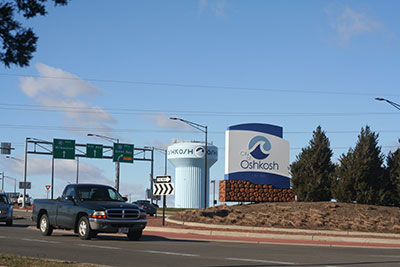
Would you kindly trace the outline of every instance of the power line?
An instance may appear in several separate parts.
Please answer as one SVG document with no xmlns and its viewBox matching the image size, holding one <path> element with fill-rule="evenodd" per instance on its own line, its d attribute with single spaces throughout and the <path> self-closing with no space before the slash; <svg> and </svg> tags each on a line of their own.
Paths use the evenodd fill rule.
<svg viewBox="0 0 400 267">
<path fill-rule="evenodd" d="M 42 125 L 4 124 L 0 124 L 0 128 L 12 129 L 35 130 L 66 130 L 74 132 L 104 131 L 115 132 L 121 132 L 144 133 L 193 133 L 198 133 L 197 131 L 191 130 L 179 131 L 175 129 L 146 129 L 124 128 L 117 128 L 91 127 L 91 128 L 67 126 L 58 126 Z M 326 130 L 325 133 L 328 134 L 359 134 L 361 130 Z M 284 131 L 283 134 L 295 135 L 298 134 L 312 134 L 312 131 Z M 400 130 L 374 130 L 374 132 L 379 133 L 400 133 Z M 210 134 L 225 134 L 225 131 L 209 131 Z"/>
<path fill-rule="evenodd" d="M 310 94 L 318 94 L 341 95 L 366 96 L 386 95 L 389 96 L 400 96 L 399 94 L 386 94 L 379 91 L 375 93 L 353 93 L 341 91 L 332 91 L 310 90 L 301 90 L 279 89 L 262 88 L 252 87 L 225 86 L 219 85 L 190 84 L 180 83 L 158 82 L 133 81 L 123 80 L 101 79 L 85 78 L 63 77 L 48 76 L 32 75 L 16 74 L 4 73 L 0 73 L 0 75 L 4 76 L 25 77 L 31 77 L 45 79 L 72 80 L 82 80 L 90 82 L 116 83 L 123 84 L 147 85 L 150 86 L 163 86 L 185 88 L 185 89 L 190 88 L 215 89 L 220 89 L 234 91 L 246 91 L 269 92 L 289 93 Z"/>
<path fill-rule="evenodd" d="M 97 114 L 106 112 L 110 114 L 131 115 L 148 115 L 173 114 L 196 116 L 239 116 L 261 116 L 292 117 L 308 117 L 312 116 L 335 117 L 360 116 L 383 115 L 399 115 L 399 112 L 343 112 L 341 113 L 330 112 L 321 113 L 323 112 L 313 113 L 288 113 L 266 112 L 240 112 L 218 111 L 195 111 L 173 110 L 160 110 L 138 109 L 105 108 L 91 107 L 85 107 L 57 106 L 53 105 L 51 106 L 47 106 L 23 104 L 10 104 L 0 103 L 0 109 L 5 110 L 30 111 L 47 112 L 62 112 Z"/>
</svg>

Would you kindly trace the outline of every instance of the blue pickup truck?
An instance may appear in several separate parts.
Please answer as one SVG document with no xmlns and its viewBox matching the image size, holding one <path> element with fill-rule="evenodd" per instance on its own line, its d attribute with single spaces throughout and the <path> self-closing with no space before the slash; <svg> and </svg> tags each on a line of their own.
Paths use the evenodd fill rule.
<svg viewBox="0 0 400 267">
<path fill-rule="evenodd" d="M 86 240 L 96 237 L 98 233 L 125 233 L 130 240 L 139 240 L 147 223 L 146 212 L 135 205 L 126 203 L 127 199 L 123 197 L 113 188 L 109 186 L 96 184 L 69 184 L 65 188 L 61 197 L 57 200 L 39 199 L 35 199 L 32 215 L 32 219 L 42 234 L 46 236 L 52 235 L 53 229 L 73 230 L 78 233 L 80 238 Z"/>
</svg>

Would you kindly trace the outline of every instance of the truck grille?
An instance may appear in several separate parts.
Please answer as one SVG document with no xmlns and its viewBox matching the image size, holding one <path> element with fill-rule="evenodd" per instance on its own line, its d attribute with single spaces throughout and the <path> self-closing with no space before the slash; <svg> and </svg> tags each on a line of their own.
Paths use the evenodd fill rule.
<svg viewBox="0 0 400 267">
<path fill-rule="evenodd" d="M 139 217 L 139 210 L 133 209 L 109 209 L 106 211 L 108 219 L 138 219 Z"/>
</svg>

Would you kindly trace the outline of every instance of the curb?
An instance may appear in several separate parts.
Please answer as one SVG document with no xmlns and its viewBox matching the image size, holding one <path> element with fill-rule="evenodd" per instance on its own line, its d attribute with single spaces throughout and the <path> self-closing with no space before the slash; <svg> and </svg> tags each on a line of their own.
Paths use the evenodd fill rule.
<svg viewBox="0 0 400 267">
<path fill-rule="evenodd" d="M 209 224 L 192 222 L 188 222 L 175 220 L 168 218 L 164 219 L 168 222 L 180 225 L 190 226 L 194 227 L 198 227 L 209 228 L 227 230 L 225 229 L 235 230 L 258 231 L 264 231 L 282 233 L 286 234 L 290 233 L 297 234 L 325 235 L 346 236 L 355 236 L 382 237 L 391 238 L 400 240 L 400 234 L 390 233 L 378 233 L 364 232 L 344 231 L 322 230 L 295 229 L 285 228 L 271 228 L 263 227 L 241 226 L 223 225 L 213 224 Z"/>
<path fill-rule="evenodd" d="M 351 243 L 375 245 L 382 245 L 389 244 L 394 246 L 400 248 L 400 239 L 387 239 L 376 238 L 354 237 L 332 236 L 308 235 L 299 234 L 299 235 L 284 234 L 274 233 L 264 233 L 242 232 L 223 231 L 217 230 L 206 230 L 188 229 L 155 227 L 147 226 L 144 231 L 161 232 L 165 232 L 179 234 L 195 234 L 205 236 L 222 237 L 245 238 L 263 240 L 261 239 L 276 240 L 298 241 L 313 242 L 320 242 L 331 243 L 335 242 L 346 243 Z"/>
</svg>

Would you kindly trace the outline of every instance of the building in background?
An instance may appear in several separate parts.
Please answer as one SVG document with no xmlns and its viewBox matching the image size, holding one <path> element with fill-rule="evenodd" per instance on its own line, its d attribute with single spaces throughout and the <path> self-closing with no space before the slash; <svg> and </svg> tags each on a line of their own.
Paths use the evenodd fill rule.
<svg viewBox="0 0 400 267">
<path fill-rule="evenodd" d="M 209 203 L 209 169 L 218 159 L 218 148 L 211 143 L 207 143 L 207 170 L 205 170 L 205 143 L 196 141 L 175 141 L 177 142 L 169 146 L 167 151 L 168 155 L 168 159 L 175 167 L 175 208 L 204 208 L 204 197 L 206 197 L 206 203 Z M 204 172 L 207 171 L 207 181 L 204 181 Z M 205 196 L 205 186 L 207 186 L 207 196 Z"/>
</svg>

